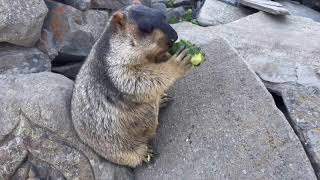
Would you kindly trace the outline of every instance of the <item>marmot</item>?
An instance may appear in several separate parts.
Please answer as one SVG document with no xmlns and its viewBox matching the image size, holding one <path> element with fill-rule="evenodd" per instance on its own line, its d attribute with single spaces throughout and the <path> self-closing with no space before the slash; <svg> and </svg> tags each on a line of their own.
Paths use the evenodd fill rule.
<svg viewBox="0 0 320 180">
<path fill-rule="evenodd" d="M 171 26 L 165 22 L 165 16 L 160 11 L 141 5 L 131 5 L 124 9 L 116 11 L 110 19 L 104 31 L 99 39 L 94 45 L 89 55 L 80 70 L 76 78 L 73 93 L 71 106 L 72 118 L 75 129 L 78 135 L 83 142 L 92 147 L 95 152 L 113 163 L 135 167 L 145 161 L 149 160 L 151 151 L 148 147 L 148 143 L 155 135 L 158 124 L 158 114 L 162 96 L 165 92 L 175 81 L 184 77 L 186 73 L 193 66 L 189 63 L 191 58 L 187 53 L 187 49 L 182 49 L 173 56 L 169 56 L 167 51 L 170 47 L 177 39 L 177 34 Z"/>
</svg>

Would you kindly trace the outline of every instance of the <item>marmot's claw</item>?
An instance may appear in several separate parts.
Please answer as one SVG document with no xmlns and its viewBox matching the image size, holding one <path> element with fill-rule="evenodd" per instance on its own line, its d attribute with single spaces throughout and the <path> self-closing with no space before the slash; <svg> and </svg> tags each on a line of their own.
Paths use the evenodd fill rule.
<svg viewBox="0 0 320 180">
<path fill-rule="evenodd" d="M 152 159 L 154 156 L 153 149 L 149 147 L 148 147 L 146 156 L 145 157 L 143 161 L 146 163 L 149 163 Z"/>
<path fill-rule="evenodd" d="M 171 102 L 173 101 L 173 97 L 170 96 L 166 94 L 163 94 L 160 100 L 160 108 L 162 108 L 166 106 Z"/>
</svg>

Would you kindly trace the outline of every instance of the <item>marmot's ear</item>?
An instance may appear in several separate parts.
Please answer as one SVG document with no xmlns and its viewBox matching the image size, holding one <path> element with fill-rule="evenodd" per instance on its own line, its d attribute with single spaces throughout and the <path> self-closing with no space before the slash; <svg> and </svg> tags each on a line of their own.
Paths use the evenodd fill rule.
<svg viewBox="0 0 320 180">
<path fill-rule="evenodd" d="M 115 27 L 115 30 L 119 30 L 119 29 L 123 30 L 125 28 L 126 22 L 126 17 L 123 11 L 119 10 L 117 11 L 113 14 L 111 22 L 112 22 L 112 26 Z"/>
</svg>

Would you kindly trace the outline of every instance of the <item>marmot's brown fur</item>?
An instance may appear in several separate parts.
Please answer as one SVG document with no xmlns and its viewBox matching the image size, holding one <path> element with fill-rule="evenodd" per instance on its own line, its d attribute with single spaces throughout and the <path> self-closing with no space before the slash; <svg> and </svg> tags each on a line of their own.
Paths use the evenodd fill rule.
<svg viewBox="0 0 320 180">
<path fill-rule="evenodd" d="M 169 25 L 165 23 L 165 17 L 159 12 L 141 5 L 133 5 L 124 10 L 120 10 L 114 13 L 109 22 L 100 39 L 96 42 L 84 64 L 79 72 L 75 82 L 72 100 L 72 118 L 75 129 L 82 141 L 91 147 L 100 155 L 114 163 L 134 167 L 149 159 L 150 155 L 150 150 L 148 146 L 149 141 L 155 136 L 158 123 L 158 114 L 162 96 L 165 92 L 176 80 L 184 77 L 187 71 L 191 68 L 190 57 L 187 53 L 187 50 L 181 50 L 177 54 L 170 56 L 166 53 L 171 44 L 177 39 L 176 33 Z M 148 20 L 148 17 L 153 19 Z"/>
</svg>

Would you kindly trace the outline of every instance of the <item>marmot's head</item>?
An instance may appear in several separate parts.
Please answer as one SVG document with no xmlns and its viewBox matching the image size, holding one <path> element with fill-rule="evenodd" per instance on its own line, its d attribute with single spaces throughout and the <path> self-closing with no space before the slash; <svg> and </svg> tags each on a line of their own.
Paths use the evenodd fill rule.
<svg viewBox="0 0 320 180">
<path fill-rule="evenodd" d="M 117 60 L 122 62 L 111 62 L 117 64 L 138 64 L 143 63 L 148 60 L 151 61 L 156 57 L 166 52 L 171 45 L 176 41 L 178 37 L 176 32 L 166 21 L 165 15 L 161 11 L 154 9 L 152 9 L 142 5 L 133 5 L 121 10 L 115 12 L 110 19 L 108 26 L 111 35 L 110 40 L 110 51 L 117 55 L 118 59 Z"/>
</svg>

